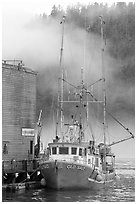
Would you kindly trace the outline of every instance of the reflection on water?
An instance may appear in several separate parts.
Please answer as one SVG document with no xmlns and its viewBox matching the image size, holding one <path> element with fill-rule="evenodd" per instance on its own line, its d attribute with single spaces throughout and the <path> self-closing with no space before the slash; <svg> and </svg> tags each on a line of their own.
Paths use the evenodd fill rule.
<svg viewBox="0 0 137 204">
<path fill-rule="evenodd" d="M 135 171 L 133 168 L 133 164 L 129 163 L 122 165 L 121 169 L 121 161 L 119 166 L 118 164 L 117 166 L 117 170 L 116 170 L 120 177 L 120 181 L 118 183 L 114 182 L 112 186 L 106 187 L 103 188 L 97 191 L 86 190 L 72 191 L 56 191 L 44 189 L 32 190 L 28 190 L 24 192 L 24 190 L 20 191 L 17 193 L 7 193 L 3 192 L 3 201 L 12 202 L 64 202 L 91 202 L 95 201 L 98 202 L 100 201 L 105 202 L 103 201 L 110 202 L 121 202 L 125 201 L 126 202 L 130 202 L 135 201 Z M 123 168 L 124 165 L 125 168 Z"/>
</svg>

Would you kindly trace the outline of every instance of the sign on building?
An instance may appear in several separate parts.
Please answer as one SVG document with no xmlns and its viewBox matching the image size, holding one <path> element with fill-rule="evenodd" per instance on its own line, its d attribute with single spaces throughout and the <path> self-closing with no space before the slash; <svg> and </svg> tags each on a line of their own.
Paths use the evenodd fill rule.
<svg viewBox="0 0 137 204">
<path fill-rule="evenodd" d="M 35 136 L 34 129 L 28 128 L 22 128 L 22 136 Z"/>
</svg>

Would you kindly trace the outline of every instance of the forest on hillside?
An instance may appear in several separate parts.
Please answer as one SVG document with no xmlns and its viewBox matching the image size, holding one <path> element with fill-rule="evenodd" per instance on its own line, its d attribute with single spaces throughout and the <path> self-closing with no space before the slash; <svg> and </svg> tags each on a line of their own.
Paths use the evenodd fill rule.
<svg viewBox="0 0 137 204">
<path fill-rule="evenodd" d="M 90 34 L 94 34 L 100 37 L 100 21 L 99 16 L 102 16 L 104 20 L 104 39 L 106 42 L 108 51 L 110 56 L 118 62 L 118 66 L 119 71 L 115 77 L 120 81 L 121 80 L 123 84 L 128 84 L 128 88 L 132 88 L 134 91 L 135 77 L 135 3 L 131 2 L 127 4 L 126 2 L 119 2 L 113 4 L 109 7 L 107 3 L 106 4 L 102 3 L 93 3 L 86 6 L 79 3 L 75 5 L 67 7 L 65 12 L 60 5 L 56 6 L 54 5 L 49 16 L 45 12 L 39 16 L 37 20 L 43 23 L 43 25 L 53 19 L 58 22 L 62 21 L 61 20 L 63 15 L 67 16 L 66 17 L 66 23 L 82 29 L 86 31 Z M 120 103 L 120 107 L 125 108 L 125 110 L 129 108 L 129 112 L 130 110 L 134 115 L 134 95 L 132 91 L 132 99 L 131 103 L 126 103 L 125 98 L 119 99 Z M 47 96 L 41 95 L 40 91 L 40 87 L 38 87 L 38 98 L 43 98 L 43 105 L 45 100 L 50 104 L 51 102 L 51 96 L 47 100 Z M 39 108 L 41 102 L 38 102 L 38 110 Z M 115 111 L 115 107 L 113 111 L 111 112 Z M 42 77 L 43 73 L 41 76 Z"/>
<path fill-rule="evenodd" d="M 71 24 L 72 23 L 77 26 L 84 29 L 88 29 L 88 32 L 100 35 L 100 29 L 99 16 L 102 15 L 105 22 L 105 29 L 104 38 L 110 42 L 111 42 L 111 46 L 109 46 L 109 51 L 110 55 L 120 61 L 121 67 L 120 66 L 121 72 L 121 79 L 124 79 L 134 83 L 135 77 L 135 3 L 129 2 L 131 3 L 126 4 L 126 2 L 119 2 L 115 3 L 109 7 L 107 4 L 102 4 L 96 3 L 85 6 L 79 3 L 74 6 L 69 6 L 65 12 L 60 5 L 56 6 L 54 5 L 51 12 L 50 17 L 58 20 L 62 19 L 62 15 L 66 15 L 66 19 L 67 23 Z M 41 17 L 42 17 L 43 21 L 46 20 L 48 16 L 44 13 Z"/>
</svg>

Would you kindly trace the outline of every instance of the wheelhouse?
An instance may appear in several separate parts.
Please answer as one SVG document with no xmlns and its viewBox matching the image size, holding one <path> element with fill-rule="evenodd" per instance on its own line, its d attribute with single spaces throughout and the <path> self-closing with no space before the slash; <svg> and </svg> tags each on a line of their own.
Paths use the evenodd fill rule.
<svg viewBox="0 0 137 204">
<path fill-rule="evenodd" d="M 83 164 L 88 164 L 86 165 L 94 167 L 99 168 L 100 168 L 100 164 L 101 162 L 98 149 L 91 151 L 91 147 L 90 149 L 87 143 L 86 144 L 64 143 L 52 142 L 54 143 L 49 143 L 49 159 L 56 160 L 58 160 L 70 162 L 75 162 Z"/>
<path fill-rule="evenodd" d="M 78 144 L 62 143 L 64 144 L 60 143 L 50 143 L 49 146 L 49 151 L 51 156 L 58 155 L 58 156 L 61 155 L 66 156 L 64 155 L 75 156 L 73 155 L 78 156 L 86 156 L 87 154 L 87 152 L 86 147 L 80 146 Z"/>
</svg>

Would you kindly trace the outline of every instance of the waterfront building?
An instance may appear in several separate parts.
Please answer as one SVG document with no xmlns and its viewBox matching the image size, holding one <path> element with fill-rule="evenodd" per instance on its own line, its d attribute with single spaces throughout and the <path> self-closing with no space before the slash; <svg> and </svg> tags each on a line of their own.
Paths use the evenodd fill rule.
<svg viewBox="0 0 137 204">
<path fill-rule="evenodd" d="M 22 64 L 22 61 L 15 60 L 11 61 L 7 60 L 3 60 L 2 63 L 2 157 L 3 161 L 22 160 L 26 159 L 28 160 L 34 158 L 34 144 L 35 140 L 34 136 L 34 132 L 36 121 L 36 79 L 37 73 L 26 67 Z"/>
</svg>

